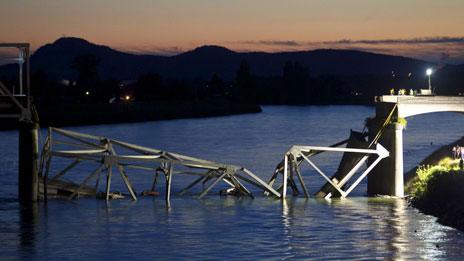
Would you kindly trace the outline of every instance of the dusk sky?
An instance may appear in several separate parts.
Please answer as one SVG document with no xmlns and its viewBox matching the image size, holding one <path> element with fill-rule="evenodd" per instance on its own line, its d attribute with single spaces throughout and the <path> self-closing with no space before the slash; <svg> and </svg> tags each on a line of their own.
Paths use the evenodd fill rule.
<svg viewBox="0 0 464 261">
<path fill-rule="evenodd" d="M 64 35 L 84 38 L 92 42 L 127 51 L 143 53 L 175 54 L 201 45 L 212 44 L 224 46 L 237 51 L 265 51 L 306 50 L 320 48 L 342 48 L 357 49 L 392 54 L 396 54 L 437 61 L 441 59 L 449 63 L 464 63 L 464 0 L 434 0 L 322 0 L 318 1 L 306 0 L 228 0 L 137 0 L 133 1 L 121 0 L 1 0 L 0 5 L 0 42 L 31 42 L 33 50 L 44 44 L 52 42 Z"/>
</svg>

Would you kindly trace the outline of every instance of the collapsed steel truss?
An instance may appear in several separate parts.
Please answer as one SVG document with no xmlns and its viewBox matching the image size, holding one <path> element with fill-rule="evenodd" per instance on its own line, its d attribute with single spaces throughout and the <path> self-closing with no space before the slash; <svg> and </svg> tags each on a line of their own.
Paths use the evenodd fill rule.
<svg viewBox="0 0 464 261">
<path fill-rule="evenodd" d="M 285 153 L 284 158 L 277 166 L 268 184 L 273 188 L 276 184 L 277 178 L 279 174 L 283 175 L 281 184 L 277 186 L 276 191 L 282 191 L 281 196 L 283 199 L 286 197 L 288 184 L 290 186 L 294 194 L 300 194 L 293 175 L 296 175 L 303 190 L 305 197 L 309 198 L 309 193 L 300 170 L 300 166 L 302 162 L 306 162 L 335 189 L 339 192 L 342 198 L 345 198 L 369 173 L 382 159 L 389 156 L 389 152 L 381 145 L 377 142 L 376 149 L 367 149 L 345 148 L 329 147 L 307 146 L 292 146 L 290 150 Z M 323 152 L 333 152 L 356 153 L 365 154 L 352 169 L 339 181 L 328 177 L 310 158 L 315 155 Z M 356 180 L 345 191 L 343 188 L 367 160 L 373 154 L 378 156 Z M 330 198 L 331 194 L 329 193 L 325 198 Z"/>
<path fill-rule="evenodd" d="M 112 197 L 111 186 L 113 175 L 113 169 L 117 170 L 131 198 L 137 201 L 137 195 L 127 173 L 127 169 L 135 169 L 147 171 L 153 175 L 153 184 L 150 192 L 155 193 L 157 183 L 160 175 L 164 175 L 166 188 L 165 193 L 165 199 L 168 206 L 170 205 L 171 187 L 173 176 L 198 176 L 195 180 L 179 192 L 180 196 L 198 184 L 203 184 L 203 188 L 198 195 L 199 199 L 203 197 L 215 186 L 222 181 L 230 187 L 224 191 L 228 193 L 253 197 L 252 193 L 241 182 L 246 182 L 264 191 L 266 195 L 272 195 L 278 198 L 286 199 L 288 184 L 296 195 L 300 192 L 294 177 L 296 175 L 306 198 L 310 196 L 300 170 L 300 165 L 305 161 L 321 176 L 344 198 L 357 186 L 382 159 L 389 156 L 389 152 L 381 145 L 377 144 L 375 149 L 366 149 L 310 146 L 292 146 L 290 150 L 286 152 L 282 161 L 276 168 L 268 184 L 244 167 L 219 163 L 132 144 L 103 137 L 96 136 L 55 128 L 50 128 L 42 152 L 41 163 L 39 169 L 43 184 L 44 196 L 47 197 L 48 184 L 59 181 L 72 169 L 83 162 L 91 162 L 97 165 L 95 170 L 86 177 L 81 183 L 71 187 L 68 197 L 71 199 L 84 193 L 87 185 L 92 179 L 96 180 L 96 191 L 97 190 L 101 172 L 106 174 L 106 186 L 103 195 L 107 201 Z M 362 153 L 361 158 L 341 180 L 330 179 L 310 158 L 322 152 Z M 50 178 L 52 158 L 64 158 L 73 160 L 70 164 Z M 368 157 L 377 155 L 377 157 L 345 191 L 344 187 L 350 180 L 367 161 Z M 281 185 L 277 184 L 277 176 L 283 175 Z M 330 192 L 325 198 L 329 198 L 332 196 Z"/>
<path fill-rule="evenodd" d="M 104 194 L 107 201 L 111 196 L 111 184 L 113 176 L 113 168 L 117 169 L 132 199 L 137 200 L 136 192 L 130 181 L 127 173 L 128 169 L 145 170 L 153 174 L 153 182 L 152 191 L 155 190 L 159 175 L 164 175 L 166 187 L 165 198 L 168 205 L 170 201 L 172 178 L 176 176 L 192 175 L 199 177 L 180 191 L 182 195 L 197 184 L 210 182 L 210 184 L 203 188 L 198 197 L 202 198 L 216 185 L 221 181 L 231 186 L 226 192 L 253 197 L 252 193 L 244 186 L 242 182 L 248 183 L 277 197 L 282 195 L 250 171 L 240 166 L 224 164 L 159 150 L 145 147 L 103 137 L 96 136 L 55 128 L 50 128 L 43 149 L 40 170 L 44 185 L 44 196 L 47 197 L 47 183 L 62 179 L 69 171 L 82 162 L 91 162 L 96 163 L 96 169 L 83 180 L 79 185 L 74 187 L 69 199 L 78 196 L 80 192 L 92 179 L 96 179 L 97 188 L 101 173 L 106 173 L 106 186 Z M 52 158 L 63 158 L 75 160 L 49 179 Z M 118 154 L 119 150 L 130 153 L 128 154 Z"/>
</svg>

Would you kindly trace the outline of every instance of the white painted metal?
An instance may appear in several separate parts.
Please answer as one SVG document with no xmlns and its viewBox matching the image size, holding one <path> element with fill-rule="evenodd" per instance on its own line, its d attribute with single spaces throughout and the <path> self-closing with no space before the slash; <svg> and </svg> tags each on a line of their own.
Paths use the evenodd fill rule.
<svg viewBox="0 0 464 261">
<path fill-rule="evenodd" d="M 215 181 L 200 193 L 200 198 L 204 196 L 219 182 L 223 181 L 230 186 L 233 190 L 241 192 L 244 195 L 253 196 L 250 192 L 238 179 L 242 180 L 277 197 L 282 195 L 250 171 L 240 166 L 219 163 L 187 156 L 179 154 L 145 147 L 103 137 L 85 134 L 72 131 L 55 128 L 49 128 L 49 132 L 46 144 L 43 149 L 42 157 L 46 158 L 49 163 L 52 157 L 65 158 L 73 159 L 77 162 L 94 162 L 98 164 L 103 164 L 107 170 L 107 183 L 105 195 L 108 201 L 111 197 L 111 191 L 112 167 L 117 168 L 128 191 L 133 200 L 137 199 L 126 172 L 123 168 L 145 170 L 151 173 L 159 171 L 166 176 L 167 193 L 165 197 L 167 205 L 169 206 L 172 180 L 174 172 L 172 167 L 176 166 L 183 167 L 175 172 L 183 175 L 179 175 L 179 177 L 187 175 L 202 176 L 181 191 L 182 194 L 199 182 L 203 180 L 205 182 L 209 179 L 215 179 Z M 56 179 L 62 178 L 75 164 L 55 175 Z M 124 154 L 117 153 L 116 150 L 124 150 Z M 96 174 L 92 173 L 88 178 L 93 178 Z M 206 173 L 200 173 L 202 169 Z M 155 167 L 158 163 L 159 167 Z"/>
<path fill-rule="evenodd" d="M 285 200 L 285 193 L 287 189 L 288 169 L 289 165 L 295 168 L 298 168 L 300 162 L 296 159 L 301 158 L 305 161 L 322 177 L 333 187 L 339 192 L 342 198 L 347 197 L 350 192 L 359 184 L 382 159 L 389 156 L 389 152 L 381 145 L 378 142 L 375 149 L 339 148 L 335 147 L 307 146 L 296 145 L 291 147 L 289 151 L 285 154 L 284 159 L 283 169 L 282 171 L 278 165 L 275 172 L 269 183 L 272 188 L 275 181 L 276 174 L 280 172 L 283 174 L 282 194 L 281 198 Z M 332 180 L 309 158 L 317 152 L 344 152 L 366 154 L 347 174 L 341 181 L 336 181 Z M 368 167 L 345 192 L 342 188 L 355 174 L 368 159 L 369 155 L 377 155 L 377 159 L 372 163 Z M 303 180 L 299 172 L 299 168 L 295 170 L 297 174 L 304 191 L 307 198 L 308 196 Z M 330 192 L 325 198 L 331 198 L 331 193 Z M 289 158 L 292 163 L 289 163 Z M 290 172 L 291 175 L 294 172 Z"/>
<path fill-rule="evenodd" d="M 288 155 L 286 154 L 284 158 L 284 167 L 283 182 L 282 199 L 285 199 L 286 197 L 287 188 L 288 174 Z"/>
</svg>

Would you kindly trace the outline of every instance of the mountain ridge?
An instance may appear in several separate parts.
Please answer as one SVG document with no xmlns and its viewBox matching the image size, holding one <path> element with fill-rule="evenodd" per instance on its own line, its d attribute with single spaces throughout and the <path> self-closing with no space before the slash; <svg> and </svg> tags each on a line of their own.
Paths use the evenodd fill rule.
<svg viewBox="0 0 464 261">
<path fill-rule="evenodd" d="M 354 50 L 336 49 L 322 49 L 303 51 L 291 51 L 271 53 L 265 52 L 237 52 L 221 46 L 213 45 L 204 45 L 183 53 L 171 56 L 166 56 L 146 54 L 134 54 L 116 50 L 108 46 L 95 44 L 81 38 L 73 37 L 62 37 L 37 49 L 31 57 L 31 67 L 33 71 L 42 70 L 53 79 L 76 78 L 76 72 L 70 66 L 75 57 L 92 53 L 100 58 L 99 72 L 102 78 L 112 78 L 121 80 L 134 79 L 143 74 L 150 73 L 156 73 L 168 77 L 183 79 L 209 79 L 214 73 L 227 80 L 233 79 L 241 61 L 246 60 L 250 65 L 252 73 L 259 76 L 274 76 L 281 75 L 283 66 L 288 61 L 297 61 L 310 70 L 313 75 L 341 75 L 346 76 L 369 75 L 407 74 L 411 71 L 414 75 L 424 73 L 426 67 L 433 66 L 432 63 L 412 58 Z M 464 68 L 464 64 L 453 68 Z M 7 67 L 1 66 L 1 71 Z"/>
</svg>

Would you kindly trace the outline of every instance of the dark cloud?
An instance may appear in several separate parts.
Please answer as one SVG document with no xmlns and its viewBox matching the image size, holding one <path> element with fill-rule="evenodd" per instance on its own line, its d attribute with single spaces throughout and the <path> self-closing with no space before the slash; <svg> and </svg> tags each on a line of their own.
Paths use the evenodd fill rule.
<svg viewBox="0 0 464 261">
<path fill-rule="evenodd" d="M 386 45 L 397 44 L 460 44 L 464 44 L 464 37 L 452 37 L 443 36 L 439 37 L 424 37 L 420 38 L 400 39 L 382 39 L 376 40 L 366 39 L 358 40 L 348 39 L 344 39 L 333 41 L 323 41 L 321 42 L 285 40 L 268 40 L 248 41 L 244 41 L 232 42 L 238 44 L 252 45 L 256 45 L 283 46 L 290 46 L 297 47 L 301 46 L 322 45 L 351 45 L 356 44 L 377 45 L 388 44 Z"/>
<path fill-rule="evenodd" d="M 186 51 L 185 49 L 177 46 L 169 47 L 162 47 L 142 46 L 138 46 L 136 47 L 125 47 L 117 48 L 118 50 L 131 53 L 134 54 L 143 54 L 156 55 L 169 56 L 176 55 L 178 54 Z"/>
<path fill-rule="evenodd" d="M 381 44 L 434 44 L 439 43 L 446 44 L 444 43 L 460 44 L 464 44 L 464 37 L 448 37 L 425 37 L 421 38 L 399 39 L 391 39 L 369 40 L 358 40 L 344 39 L 337 41 L 326 41 L 321 43 L 328 44 L 368 44 L 372 45 Z"/>
<path fill-rule="evenodd" d="M 301 46 L 305 43 L 295 41 L 293 40 L 261 40 L 259 41 L 242 41 L 234 42 L 232 43 L 240 44 L 253 45 L 272 46 L 285 46 L 296 47 Z"/>
<path fill-rule="evenodd" d="M 269 45 L 286 46 L 293 46 L 291 47 L 297 46 L 301 46 L 301 43 L 291 40 L 286 41 L 274 40 L 263 40 L 258 42 L 260 43 L 259 44 L 265 45 Z"/>
<path fill-rule="evenodd" d="M 244 41 L 229 43 L 235 45 L 239 45 L 239 49 L 253 49 L 257 50 L 262 49 L 273 52 L 280 51 L 311 50 L 316 49 L 348 49 L 403 56 L 415 58 L 434 62 L 459 64 L 464 62 L 464 37 L 455 37 L 442 36 L 438 37 L 429 37 L 402 39 L 382 39 L 378 40 L 366 39 L 358 40 L 348 39 L 344 39 L 333 41 L 323 41 L 319 42 L 315 41 L 271 40 Z"/>
</svg>

